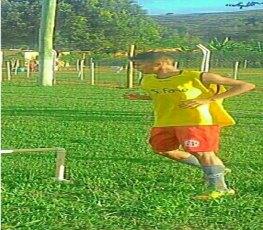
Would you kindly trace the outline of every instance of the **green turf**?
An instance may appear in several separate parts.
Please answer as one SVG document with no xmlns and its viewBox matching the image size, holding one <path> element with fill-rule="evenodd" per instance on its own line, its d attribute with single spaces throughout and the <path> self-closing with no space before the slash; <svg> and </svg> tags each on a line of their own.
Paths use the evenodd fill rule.
<svg viewBox="0 0 263 230">
<path fill-rule="evenodd" d="M 200 172 L 187 166 L 177 164 L 168 159 L 160 157 L 151 152 L 147 143 L 148 132 L 152 123 L 152 110 L 150 101 L 130 101 L 123 99 L 122 95 L 131 90 L 71 83 L 64 81 L 52 87 L 37 87 L 34 82 L 4 82 L 2 88 L 2 149 L 49 147 L 64 147 L 67 151 L 66 174 L 68 183 L 54 181 L 55 155 L 46 153 L 22 154 L 6 155 L 2 157 L 2 229 L 45 230 L 157 230 L 261 230 L 263 225 L 263 162 L 262 134 L 263 130 L 263 76 L 243 73 L 239 78 L 256 83 L 258 87 L 257 91 L 227 100 L 225 105 L 237 121 L 236 126 L 223 129 L 220 155 L 233 172 L 228 178 L 229 183 L 238 191 L 235 198 L 206 201 L 193 200 L 191 196 L 202 191 L 203 187 Z"/>
</svg>

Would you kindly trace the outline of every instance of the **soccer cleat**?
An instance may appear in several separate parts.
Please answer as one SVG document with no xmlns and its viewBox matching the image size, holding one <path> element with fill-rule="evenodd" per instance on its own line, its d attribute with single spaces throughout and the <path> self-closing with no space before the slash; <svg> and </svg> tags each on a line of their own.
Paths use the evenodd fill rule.
<svg viewBox="0 0 263 230">
<path fill-rule="evenodd" d="M 225 190 L 215 190 L 207 194 L 197 195 L 192 198 L 203 200 L 216 199 L 225 197 L 229 197 L 235 195 L 235 191 L 232 189 L 229 189 Z"/>
<path fill-rule="evenodd" d="M 232 171 L 230 168 L 225 168 L 224 175 L 230 174 Z"/>
</svg>

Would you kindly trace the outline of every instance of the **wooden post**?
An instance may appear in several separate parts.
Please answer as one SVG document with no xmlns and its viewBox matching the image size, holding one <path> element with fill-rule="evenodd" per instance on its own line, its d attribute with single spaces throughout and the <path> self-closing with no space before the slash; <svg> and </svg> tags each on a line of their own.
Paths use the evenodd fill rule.
<svg viewBox="0 0 263 230">
<path fill-rule="evenodd" d="M 129 88 L 133 88 L 133 71 L 134 73 L 133 68 L 134 70 L 133 66 L 133 62 L 129 60 L 128 63 L 127 79 L 127 87 Z M 129 53 L 129 56 L 130 58 L 134 56 L 135 46 L 136 45 L 131 45 Z"/>
<path fill-rule="evenodd" d="M 235 62 L 234 71 L 234 79 L 237 80 L 238 76 L 238 74 L 239 62 Z"/>
<path fill-rule="evenodd" d="M 11 79 L 11 66 L 9 60 L 7 63 L 7 73 L 8 81 L 12 80 Z"/>
<path fill-rule="evenodd" d="M 95 63 L 93 62 L 93 58 L 91 58 L 90 61 L 90 67 L 91 81 L 91 85 L 95 85 Z"/>
</svg>

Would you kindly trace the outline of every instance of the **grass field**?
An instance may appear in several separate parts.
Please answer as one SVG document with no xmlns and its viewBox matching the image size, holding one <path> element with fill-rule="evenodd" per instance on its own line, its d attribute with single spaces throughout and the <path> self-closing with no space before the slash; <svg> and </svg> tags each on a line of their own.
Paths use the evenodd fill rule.
<svg viewBox="0 0 263 230">
<path fill-rule="evenodd" d="M 239 78 L 257 84 L 257 90 L 225 101 L 225 106 L 237 120 L 237 125 L 223 129 L 220 155 L 227 165 L 233 172 L 227 179 L 233 188 L 237 189 L 237 194 L 234 198 L 206 201 L 193 200 L 190 196 L 200 193 L 203 188 L 200 171 L 156 155 L 151 151 L 147 143 L 148 133 L 153 120 L 151 102 L 147 101 L 130 101 L 123 99 L 122 95 L 131 90 L 113 87 L 90 86 L 84 82 L 78 83 L 63 81 L 52 87 L 37 87 L 34 82 L 22 80 L 2 83 L 2 149 L 49 147 L 64 147 L 67 151 L 66 176 L 69 182 L 58 182 L 53 179 L 55 162 L 54 154 L 39 153 L 6 155 L 2 157 L 2 229 L 37 230 L 197 230 L 261 230 L 263 225 L 263 144 L 263 74 L 254 70 L 254 74 L 243 73 Z M 134 92 L 141 91 L 135 87 Z"/>
</svg>

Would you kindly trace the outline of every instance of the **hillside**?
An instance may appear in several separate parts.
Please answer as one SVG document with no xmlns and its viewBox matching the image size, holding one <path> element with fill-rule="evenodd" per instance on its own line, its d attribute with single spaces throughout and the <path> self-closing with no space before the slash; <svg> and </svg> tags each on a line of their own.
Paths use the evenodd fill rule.
<svg viewBox="0 0 263 230">
<path fill-rule="evenodd" d="M 236 41 L 245 41 L 252 40 L 263 41 L 263 10 L 253 10 L 249 11 L 238 12 L 224 13 L 207 13 L 201 14 L 179 15 L 165 15 L 151 16 L 161 25 L 167 27 L 176 32 L 180 34 L 185 34 L 187 33 L 191 35 L 200 37 L 202 40 L 207 41 L 215 37 L 222 39 L 227 36 Z"/>
</svg>

